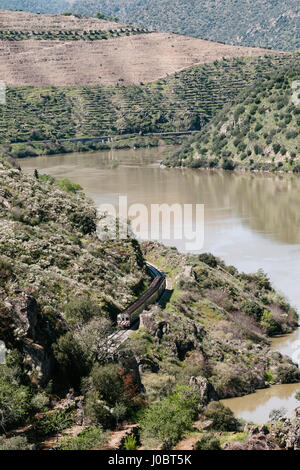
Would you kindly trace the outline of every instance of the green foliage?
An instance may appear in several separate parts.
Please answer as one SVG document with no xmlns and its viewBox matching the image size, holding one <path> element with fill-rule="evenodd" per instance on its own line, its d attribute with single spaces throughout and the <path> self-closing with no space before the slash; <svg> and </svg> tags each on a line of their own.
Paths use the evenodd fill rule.
<svg viewBox="0 0 300 470">
<path fill-rule="evenodd" d="M 62 382 L 63 383 L 79 388 L 81 377 L 85 375 L 88 369 L 86 357 L 81 347 L 74 338 L 71 332 L 68 332 L 64 335 L 60 336 L 56 343 L 52 345 L 54 356 L 57 362 L 57 376 L 61 378 Z"/>
<path fill-rule="evenodd" d="M 267 333 L 267 334 L 271 335 L 274 334 L 280 330 L 280 328 L 277 322 L 274 320 L 272 312 L 271 312 L 268 310 L 264 310 L 260 320 L 261 325 L 266 329 Z"/>
<path fill-rule="evenodd" d="M 20 451 L 29 450 L 30 446 L 26 438 L 27 437 L 20 436 L 9 438 L 5 438 L 4 436 L 0 436 L 0 451 Z"/>
<path fill-rule="evenodd" d="M 263 307 L 262 307 L 256 302 L 246 300 L 248 301 L 244 301 L 241 307 L 241 310 L 247 315 L 253 318 L 257 321 L 260 321 L 262 318 L 264 311 Z"/>
<path fill-rule="evenodd" d="M 70 427 L 74 424 L 74 420 L 72 415 L 72 411 L 68 410 L 57 410 L 46 413 L 42 418 L 38 418 L 35 424 L 34 429 L 36 434 L 39 438 L 58 433 L 61 431 Z"/>
<path fill-rule="evenodd" d="M 74 298 L 69 301 L 66 305 L 64 309 L 67 321 L 71 325 L 81 324 L 88 323 L 92 318 L 97 317 L 101 317 L 101 309 L 98 303 L 94 301 L 87 297 L 86 298 L 82 297 L 83 298 Z"/>
<path fill-rule="evenodd" d="M 64 437 L 61 442 L 59 446 L 59 450 L 89 450 L 100 449 L 106 443 L 108 435 L 104 433 L 101 427 L 93 427 L 89 427 L 84 429 L 78 436 L 74 437 Z"/>
<path fill-rule="evenodd" d="M 230 170 L 237 168 L 255 170 L 282 171 L 292 171 L 297 172 L 299 164 L 295 157 L 300 155 L 300 151 L 297 127 L 297 108 L 294 104 L 292 98 L 293 91 L 292 86 L 293 81 L 299 79 L 300 75 L 299 61 L 286 68 L 278 69 L 274 75 L 274 69 L 269 69 L 269 74 L 261 71 L 259 79 L 242 92 L 231 106 L 226 106 L 216 116 L 209 120 L 200 132 L 189 139 L 187 144 L 165 159 L 165 163 L 169 166 L 187 166 L 192 168 L 200 166 L 211 167 L 212 162 L 215 167 Z M 202 146 L 205 142 L 205 159 L 200 158 Z M 278 103 L 280 103 L 280 115 L 278 111 Z"/>
<path fill-rule="evenodd" d="M 232 411 L 227 407 L 226 407 L 220 402 L 212 402 L 208 404 L 205 410 L 205 415 L 208 419 L 213 421 L 213 429 L 221 431 L 235 431 L 237 427 L 237 422 Z"/>
<path fill-rule="evenodd" d="M 153 439 L 162 443 L 164 449 L 169 449 L 176 444 L 186 431 L 191 430 L 193 422 L 197 413 L 198 400 L 194 393 L 187 387 L 180 387 L 176 393 L 160 401 L 152 403 L 145 413 L 141 421 L 141 425 L 142 435 L 144 439 Z"/>
<path fill-rule="evenodd" d="M 107 148 L 107 142 L 67 142 L 61 140 L 89 137 L 138 133 L 153 133 L 181 131 L 187 130 L 198 131 L 222 110 L 226 104 L 230 103 L 238 96 L 240 92 L 260 78 L 286 67 L 294 67 L 297 62 L 297 56 L 290 54 L 277 56 L 243 59 L 227 59 L 191 68 L 168 77 L 146 85 L 117 86 L 55 87 L 8 87 L 6 95 L 7 105 L 0 107 L 0 117 L 2 124 L 0 128 L 0 140 L 14 142 L 9 152 L 12 156 L 21 157 L 44 154 L 59 153 Z M 28 143 L 33 130 L 40 132 L 48 142 L 39 141 Z M 78 112 L 83 106 L 85 113 Z M 226 140 L 219 145 L 226 145 Z M 228 115 L 223 113 L 222 118 Z"/>
<path fill-rule="evenodd" d="M 129 451 L 133 451 L 138 449 L 137 439 L 136 436 L 132 435 L 127 435 L 124 442 L 124 449 Z"/>
<path fill-rule="evenodd" d="M 74 194 L 83 189 L 82 188 L 79 184 L 77 184 L 72 182 L 67 178 L 63 178 L 65 179 L 57 180 L 56 179 L 56 184 L 63 190 Z"/>
<path fill-rule="evenodd" d="M 205 433 L 200 439 L 200 440 L 196 442 L 194 450 L 221 450 L 221 444 L 219 439 L 212 433 Z"/>
<path fill-rule="evenodd" d="M 0 411 L 1 409 L 0 418 L 0 428 L 3 430 L 22 423 L 28 418 L 31 408 L 31 396 L 30 389 L 23 385 L 21 385 L 18 379 L 18 370 L 10 368 L 6 365 L 0 365 Z"/>
</svg>

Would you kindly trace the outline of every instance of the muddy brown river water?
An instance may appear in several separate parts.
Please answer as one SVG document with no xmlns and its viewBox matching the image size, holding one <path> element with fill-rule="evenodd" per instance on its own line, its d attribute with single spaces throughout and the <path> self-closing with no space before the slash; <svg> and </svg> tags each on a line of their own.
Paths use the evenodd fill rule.
<svg viewBox="0 0 300 470">
<path fill-rule="evenodd" d="M 287 297 L 293 306 L 300 310 L 300 177 L 295 175 L 255 174 L 220 171 L 186 169 L 182 170 L 161 168 L 158 162 L 169 149 L 163 146 L 162 148 L 85 153 L 32 158 L 25 159 L 20 162 L 24 171 L 31 173 L 36 169 L 59 178 L 67 177 L 80 184 L 97 205 L 111 203 L 117 206 L 119 195 L 128 195 L 128 204 L 139 203 L 149 206 L 154 203 L 205 204 L 205 231 L 204 245 L 200 251 L 213 253 L 244 272 L 254 272 L 261 268 L 268 273 L 274 286 Z M 296 400 L 295 393 L 300 390 L 300 384 L 272 386 L 248 396 L 223 401 L 239 416 L 258 423 L 267 421 L 271 409 L 285 407 L 289 414 L 300 402 Z M 296 362 L 300 363 L 300 329 L 289 336 L 272 339 L 272 347 L 281 352 L 291 355 Z M 185 252 L 185 245 L 183 241 L 172 238 L 162 241 Z"/>
</svg>

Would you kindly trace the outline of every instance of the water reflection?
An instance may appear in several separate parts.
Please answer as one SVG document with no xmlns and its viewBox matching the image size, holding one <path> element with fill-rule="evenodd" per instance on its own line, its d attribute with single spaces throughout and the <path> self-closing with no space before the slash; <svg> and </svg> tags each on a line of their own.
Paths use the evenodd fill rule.
<svg viewBox="0 0 300 470">
<path fill-rule="evenodd" d="M 300 391 L 300 384 L 289 384 L 287 385 L 283 385 L 273 386 L 267 389 L 259 390 L 253 394 L 238 398 L 222 400 L 222 403 L 230 408 L 237 417 L 259 424 L 263 424 L 268 421 L 270 412 L 275 409 L 284 408 L 287 410 L 287 416 L 290 416 L 293 410 L 300 405 L 300 401 L 295 398 L 295 394 Z"/>
</svg>

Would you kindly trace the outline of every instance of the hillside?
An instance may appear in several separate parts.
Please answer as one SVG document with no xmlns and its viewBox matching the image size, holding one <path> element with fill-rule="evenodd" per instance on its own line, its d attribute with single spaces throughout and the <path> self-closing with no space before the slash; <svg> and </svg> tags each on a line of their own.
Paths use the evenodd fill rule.
<svg viewBox="0 0 300 470">
<path fill-rule="evenodd" d="M 7 87 L 7 104 L 0 107 L 0 141 L 25 142 L 29 140 L 38 141 L 50 139 L 65 139 L 120 134 L 175 131 L 198 130 L 221 110 L 226 103 L 230 103 L 242 90 L 257 79 L 288 66 L 292 67 L 298 56 L 290 55 L 276 55 L 269 57 L 225 60 L 193 68 L 152 83 L 138 86 L 50 88 Z M 20 149 L 14 145 L 13 154 L 21 156 L 44 152 L 42 143 L 37 143 L 38 148 L 31 153 Z M 72 151 L 71 146 L 61 147 L 57 152 Z M 48 150 L 53 153 L 57 153 L 54 141 Z"/>
<path fill-rule="evenodd" d="M 42 13 L 58 13 L 67 10 L 70 6 L 70 2 L 67 0 L 50 0 L 52 1 L 46 0 L 0 0 L 0 9 L 22 10 L 31 12 Z"/>
<path fill-rule="evenodd" d="M 283 2 L 279 0 L 272 1 L 260 0 L 239 0 L 238 5 L 235 0 L 138 0 L 80 0 L 76 0 L 71 7 L 72 11 L 93 15 L 100 11 L 104 13 L 117 15 L 121 20 L 138 24 L 160 31 L 172 31 L 214 41 L 220 41 L 230 44 L 247 46 L 268 47 L 273 49 L 294 50 L 300 47 L 300 0 L 290 0 Z"/>
<path fill-rule="evenodd" d="M 1 416 L 0 449 L 43 448 L 44 440 L 76 425 L 81 435 L 53 441 L 53 445 L 64 449 L 77 448 L 81 449 L 102 448 L 116 426 L 125 419 L 131 423 L 139 422 L 144 433 L 141 439 L 148 443 L 156 428 L 148 418 L 158 405 L 165 406 L 171 393 L 178 398 L 180 417 L 188 410 L 188 419 L 181 431 L 189 429 L 197 415 L 200 405 L 206 407 L 210 401 L 226 396 L 241 395 L 273 383 L 290 383 L 300 379 L 300 372 L 290 359 L 269 349 L 267 336 L 291 331 L 296 326 L 296 313 L 279 294 L 273 290 L 265 274 L 243 275 L 211 255 L 187 256 L 157 244 L 147 243 L 141 248 L 137 241 L 130 239 L 100 241 L 95 234 L 96 212 L 92 202 L 87 200 L 78 186 L 66 180 L 56 181 L 44 175 L 27 176 L 1 157 L 0 170 L 0 247 L 0 340 L 4 341 L 8 350 L 6 365 L 0 365 L 0 396 Z M 140 328 L 117 353 L 99 355 L 102 343 L 115 328 L 116 313 L 142 292 L 149 280 L 145 271 L 144 258 L 154 262 L 167 272 L 173 283 L 173 294 L 165 310 L 155 307 L 142 315 Z M 173 445 L 181 436 L 177 432 L 166 441 L 162 436 L 158 445 Z M 182 402 L 181 393 L 187 393 L 192 401 Z M 231 415 L 229 424 L 237 429 L 238 424 Z M 25 426 L 15 432 L 17 426 Z"/>
<path fill-rule="evenodd" d="M 263 47 L 282 50 L 294 50 L 300 48 L 299 26 L 300 5 L 299 0 L 289 0 L 284 2 L 277 0 L 271 2 L 264 0 L 239 0 L 237 9 L 235 0 L 144 0 L 77 0 L 73 1 L 59 0 L 48 2 L 44 0 L 0 0 L 0 8 L 5 9 L 22 10 L 35 12 L 54 13 L 70 11 L 85 15 L 95 16 L 99 13 L 118 17 L 125 22 L 148 27 L 158 31 L 174 32 L 214 41 L 219 41 L 235 45 Z"/>
<path fill-rule="evenodd" d="M 2 79 L 9 86 L 71 86 L 131 84 L 147 83 L 198 64 L 209 63 L 225 58 L 263 56 L 268 52 L 264 49 L 229 46 L 190 37 L 164 33 L 150 33 L 143 29 L 97 19 L 89 19 L 58 15 L 40 15 L 27 13 L 1 11 L 0 16 L 0 25 L 2 25 L 0 36 L 0 66 Z"/>
<path fill-rule="evenodd" d="M 300 116 L 299 101 L 296 90 L 293 85 L 300 77 L 299 63 L 294 71 L 289 70 L 257 83 L 253 87 L 246 90 L 240 95 L 233 106 L 224 108 L 196 137 L 191 139 L 184 147 L 168 158 L 167 163 L 172 166 L 190 166 L 196 168 L 205 167 L 231 169 L 235 168 L 257 170 L 291 170 L 295 172 L 299 172 L 300 145 L 299 136 Z"/>
</svg>

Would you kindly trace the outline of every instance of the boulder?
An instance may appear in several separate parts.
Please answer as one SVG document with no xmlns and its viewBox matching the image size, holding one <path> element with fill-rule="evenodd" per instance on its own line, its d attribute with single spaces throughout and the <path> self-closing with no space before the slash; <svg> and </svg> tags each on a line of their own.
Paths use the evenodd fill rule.
<svg viewBox="0 0 300 470">
<path fill-rule="evenodd" d="M 280 450 L 280 448 L 276 442 L 276 441 L 262 433 L 254 434 L 250 435 L 248 439 L 243 442 L 235 442 L 227 444 L 226 449 L 227 450 L 262 450 L 266 451 L 271 450 Z"/>
<path fill-rule="evenodd" d="M 215 389 L 211 383 L 204 377 L 200 376 L 196 377 L 191 377 L 190 380 L 189 384 L 194 391 L 200 396 L 203 406 L 206 406 L 209 402 L 213 401 L 217 401 L 219 398 Z"/>
<path fill-rule="evenodd" d="M 158 372 L 160 368 L 158 363 L 147 357 L 142 357 L 137 360 L 138 368 L 139 368 L 139 372 L 142 373 L 149 371 L 155 373 L 157 373 Z"/>
<path fill-rule="evenodd" d="M 16 338 L 20 339 L 25 337 L 35 339 L 37 321 L 37 317 L 39 310 L 37 303 L 34 297 L 30 296 L 23 292 L 21 292 L 17 298 L 13 299 L 9 299 L 6 305 L 10 311 L 13 324 L 14 324 L 14 334 Z"/>
</svg>

